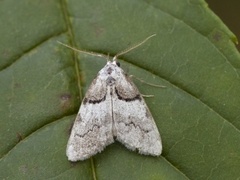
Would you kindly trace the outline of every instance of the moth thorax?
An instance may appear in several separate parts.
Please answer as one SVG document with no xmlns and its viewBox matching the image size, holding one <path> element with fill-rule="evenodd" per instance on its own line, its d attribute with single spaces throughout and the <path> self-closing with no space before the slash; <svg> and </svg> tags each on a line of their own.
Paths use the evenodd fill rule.
<svg viewBox="0 0 240 180">
<path fill-rule="evenodd" d="M 109 76 L 106 81 L 107 85 L 112 86 L 115 82 L 116 80 L 111 76 Z"/>
<path fill-rule="evenodd" d="M 110 75 L 112 73 L 113 69 L 110 67 L 107 69 L 107 73 Z"/>
</svg>

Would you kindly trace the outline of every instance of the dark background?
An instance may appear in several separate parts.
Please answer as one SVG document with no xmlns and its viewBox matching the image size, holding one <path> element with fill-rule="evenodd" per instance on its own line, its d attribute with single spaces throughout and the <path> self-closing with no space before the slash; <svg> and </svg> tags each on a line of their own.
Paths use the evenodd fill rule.
<svg viewBox="0 0 240 180">
<path fill-rule="evenodd" d="M 214 12 L 228 27 L 236 36 L 239 42 L 240 40 L 240 0 L 206 0 L 209 6 Z M 240 51 L 240 44 L 236 45 L 239 51 Z"/>
</svg>

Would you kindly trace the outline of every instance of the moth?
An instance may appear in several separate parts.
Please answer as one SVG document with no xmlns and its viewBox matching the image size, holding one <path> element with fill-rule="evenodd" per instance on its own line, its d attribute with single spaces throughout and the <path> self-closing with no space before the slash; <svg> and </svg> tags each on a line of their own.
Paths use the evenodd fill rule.
<svg viewBox="0 0 240 180">
<path fill-rule="evenodd" d="M 100 70 L 88 89 L 82 102 L 73 126 L 70 137 L 67 144 L 66 154 L 69 161 L 73 161 L 84 160 L 100 152 L 108 145 L 114 142 L 115 139 L 123 144 L 130 150 L 137 150 L 140 154 L 158 156 L 162 153 L 162 147 L 161 138 L 158 129 L 150 112 L 142 96 L 130 78 L 123 70 L 120 66 L 119 62 L 117 62 L 117 57 L 128 52 L 133 49 L 142 44 L 154 35 L 150 36 L 140 43 L 116 55 L 112 61 L 108 61 L 106 65 Z M 92 55 L 103 56 L 98 54 L 78 50 L 67 45 L 63 43 L 63 45 L 75 50 Z"/>
</svg>

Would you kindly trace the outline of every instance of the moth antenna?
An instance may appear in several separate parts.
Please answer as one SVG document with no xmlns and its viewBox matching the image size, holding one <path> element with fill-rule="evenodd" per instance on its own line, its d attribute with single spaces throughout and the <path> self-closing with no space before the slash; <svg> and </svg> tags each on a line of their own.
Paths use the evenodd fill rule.
<svg viewBox="0 0 240 180">
<path fill-rule="evenodd" d="M 155 34 L 152 35 L 146 38 L 142 41 L 124 50 L 114 56 L 113 60 L 114 62 L 117 58 L 118 57 L 129 52 L 130 51 L 140 46 L 150 39 L 151 38 L 157 35 Z"/>
<path fill-rule="evenodd" d="M 110 56 L 108 52 L 107 60 L 109 63 L 110 60 Z"/>
<path fill-rule="evenodd" d="M 159 85 L 146 82 L 145 81 L 141 79 L 136 77 L 136 76 L 131 75 L 128 77 L 132 78 L 132 77 L 141 82 L 154 87 L 161 88 L 166 88 L 166 86 Z"/>
<path fill-rule="evenodd" d="M 91 52 L 86 51 L 77 49 L 77 48 L 72 47 L 59 41 L 57 41 L 58 43 L 66 47 L 78 52 L 90 55 L 104 58 L 108 60 L 109 58 L 110 57 L 99 53 Z"/>
</svg>

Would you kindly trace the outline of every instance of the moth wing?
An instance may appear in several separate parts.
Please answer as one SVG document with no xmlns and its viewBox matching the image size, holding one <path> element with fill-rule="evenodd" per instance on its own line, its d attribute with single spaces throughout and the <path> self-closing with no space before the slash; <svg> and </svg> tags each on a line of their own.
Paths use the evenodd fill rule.
<svg viewBox="0 0 240 180">
<path fill-rule="evenodd" d="M 73 126 L 70 137 L 68 141 L 66 153 L 70 161 L 74 161 L 83 160 L 88 158 L 103 150 L 107 145 L 113 142 L 112 127 L 112 116 L 111 112 L 112 107 L 111 102 L 111 97 L 109 92 L 104 81 L 97 77 L 92 83 L 84 98 L 84 99 L 81 105 Z"/>
<path fill-rule="evenodd" d="M 113 100 L 113 117 L 114 121 L 115 133 L 117 140 L 124 144 L 128 148 L 132 150 L 138 150 L 140 154 L 152 155 L 157 156 L 161 154 L 162 150 L 162 145 L 160 135 L 158 131 L 157 127 L 151 114 L 144 100 L 140 94 L 138 90 L 129 77 L 122 74 L 116 82 L 115 91 L 112 96 Z"/>
</svg>

